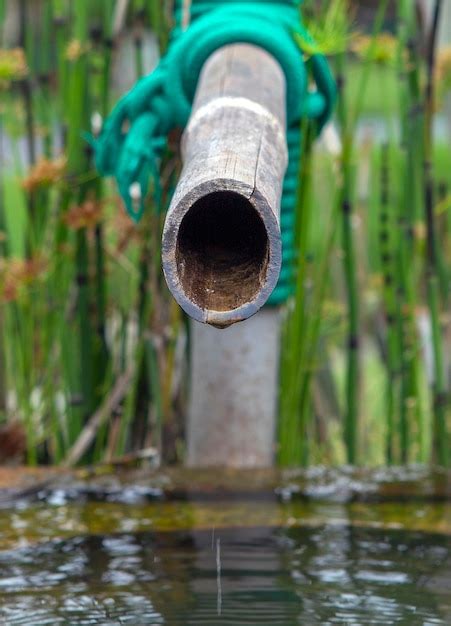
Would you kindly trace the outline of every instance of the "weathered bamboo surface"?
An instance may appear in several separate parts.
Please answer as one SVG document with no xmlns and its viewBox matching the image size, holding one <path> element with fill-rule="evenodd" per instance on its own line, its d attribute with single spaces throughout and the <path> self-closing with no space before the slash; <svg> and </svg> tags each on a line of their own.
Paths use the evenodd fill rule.
<svg viewBox="0 0 451 626">
<path fill-rule="evenodd" d="M 219 49 L 206 63 L 201 74 L 190 119 L 182 140 L 183 170 L 166 218 L 162 246 L 163 268 L 169 288 L 180 305 L 195 320 L 221 327 L 246 319 L 260 309 L 276 285 L 281 265 L 281 244 L 279 220 L 282 185 L 287 164 L 285 96 L 285 77 L 278 63 L 264 50 L 249 44 L 235 44 Z"/>
</svg>

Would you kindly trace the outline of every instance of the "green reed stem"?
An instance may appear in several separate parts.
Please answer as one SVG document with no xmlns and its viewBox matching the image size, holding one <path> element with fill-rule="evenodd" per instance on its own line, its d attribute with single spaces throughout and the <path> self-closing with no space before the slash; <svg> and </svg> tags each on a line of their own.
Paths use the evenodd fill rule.
<svg viewBox="0 0 451 626">
<path fill-rule="evenodd" d="M 360 115 L 371 70 L 371 59 L 376 43 L 376 36 L 381 31 L 389 0 L 383 0 L 379 5 L 375 19 L 371 42 L 368 52 L 368 59 L 364 65 L 357 91 L 356 101 L 351 114 L 350 105 L 346 98 L 346 82 L 345 78 L 346 66 L 345 54 L 339 54 L 337 66 L 338 72 L 337 81 L 339 86 L 338 117 L 341 132 L 342 148 L 340 165 L 342 182 L 341 188 L 343 264 L 346 286 L 348 328 L 347 339 L 346 403 L 344 434 L 348 463 L 355 464 L 357 460 L 358 430 L 359 362 L 359 305 L 356 254 L 353 233 L 353 157 L 355 128 Z"/>
<path fill-rule="evenodd" d="M 347 453 L 347 461 L 351 464 L 356 463 L 357 457 L 358 400 L 359 352 L 359 308 L 355 253 L 352 228 L 353 208 L 352 193 L 353 195 L 352 164 L 353 136 L 350 131 L 348 111 L 345 93 L 345 62 L 344 55 L 339 55 L 338 62 L 338 75 L 337 79 L 339 87 L 338 114 L 342 139 L 342 148 L 340 164 L 342 184 L 340 190 L 340 202 L 342 214 L 342 231 L 343 263 L 346 287 L 348 328 L 347 341 L 346 403 L 344 430 L 344 437 Z"/>
<path fill-rule="evenodd" d="M 380 178 L 379 242 L 380 256 L 383 278 L 383 286 L 384 304 L 387 333 L 387 373 L 386 396 L 386 418 L 387 422 L 386 433 L 386 459 L 389 464 L 393 463 L 395 457 L 394 444 L 395 435 L 396 391 L 399 375 L 399 361 L 395 322 L 396 318 L 396 295 L 394 291 L 394 276 L 393 257 L 394 243 L 391 235 L 393 227 L 392 216 L 390 210 L 391 201 L 390 194 L 390 179 L 389 148 L 388 144 L 384 144 L 381 153 Z"/>
<path fill-rule="evenodd" d="M 6 360 L 5 349 L 0 349 L 0 419 L 2 422 L 6 414 L 7 404 L 7 387 Z M 5 211 L 5 204 L 4 183 L 3 178 L 0 174 L 0 259 L 5 259 L 7 254 L 6 232 Z M 0 302 L 0 346 L 4 347 L 6 345 L 5 326 L 5 312 L 4 307 Z M 4 162 L 4 153 L 3 122 L 3 116 L 0 112 L 0 162 Z M 0 10 L 4 12 L 4 6 L 0 5 Z M 2 15 L 0 12 L 0 18 Z"/>
<path fill-rule="evenodd" d="M 289 315 L 284 333 L 281 366 L 281 382 L 282 390 L 280 405 L 279 434 L 279 461 L 281 465 L 294 465 L 300 462 L 302 449 L 304 445 L 304 434 L 301 423 L 306 419 L 300 416 L 299 410 L 300 386 L 305 371 L 304 348 L 303 335 L 305 331 L 307 288 L 307 265 L 312 207 L 310 202 L 311 184 L 312 130 L 305 125 L 301 133 L 301 150 L 302 158 L 299 174 L 298 196 L 296 206 L 296 232 L 298 233 L 297 254 L 295 261 L 296 277 L 296 287 L 293 310 Z"/>
<path fill-rule="evenodd" d="M 399 297 L 405 304 L 404 308 L 400 308 L 399 323 L 402 354 L 402 371 L 403 379 L 401 405 L 401 423 L 405 425 L 406 436 L 402 441 L 401 458 L 407 460 L 408 450 L 411 446 L 410 434 L 416 424 L 419 436 L 420 457 L 424 462 L 428 453 L 425 433 L 427 429 L 426 418 L 427 412 L 423 402 L 422 381 L 424 377 L 417 326 L 416 314 L 418 297 L 416 287 L 419 277 L 419 269 L 415 260 L 414 237 L 414 227 L 422 201 L 421 197 L 422 157 L 424 148 L 422 135 L 423 117 L 421 101 L 421 86 L 419 47 L 419 35 L 414 6 L 405 0 L 400 3 L 399 59 L 400 75 L 402 82 L 401 100 L 402 138 L 402 151 L 404 155 L 404 191 L 400 205 L 399 218 L 400 241 L 399 246 Z"/>
<path fill-rule="evenodd" d="M 428 303 L 431 322 L 433 339 L 432 343 L 434 359 L 434 406 L 437 461 L 442 465 L 447 466 L 450 460 L 447 426 L 447 387 L 444 367 L 443 348 L 440 314 L 440 297 L 436 230 L 435 225 L 434 202 L 433 153 L 433 134 L 432 126 L 434 111 L 434 87 L 435 53 L 438 27 L 442 5 L 442 0 L 435 0 L 432 23 L 427 50 L 427 76 L 425 94 L 424 186 L 424 205 L 427 236 L 427 256 L 426 260 L 427 272 L 427 285 Z"/>
<path fill-rule="evenodd" d="M 450 230 L 448 220 L 448 215 L 449 211 L 446 211 L 444 215 L 440 215 L 436 222 L 437 235 L 438 239 L 436 248 L 437 258 L 437 264 L 440 286 L 440 293 L 445 308 L 449 301 L 451 294 L 451 271 L 447 261 L 445 252 L 447 248 L 450 235 Z M 448 193 L 448 186 L 446 182 L 442 181 L 437 185 L 437 197 L 439 205 L 445 205 L 449 202 Z"/>
</svg>

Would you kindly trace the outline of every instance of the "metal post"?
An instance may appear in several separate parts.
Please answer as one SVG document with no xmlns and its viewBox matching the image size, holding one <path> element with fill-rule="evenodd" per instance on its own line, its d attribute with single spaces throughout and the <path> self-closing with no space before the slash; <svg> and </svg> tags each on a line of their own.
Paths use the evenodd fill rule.
<svg viewBox="0 0 451 626">
<path fill-rule="evenodd" d="M 162 244 L 163 268 L 169 288 L 183 309 L 195 320 L 222 327 L 244 320 L 257 312 L 266 301 L 278 281 L 281 263 L 281 242 L 279 220 L 282 185 L 287 163 L 285 81 L 283 71 L 273 57 L 264 50 L 250 44 L 233 44 L 217 50 L 205 64 L 200 77 L 191 117 L 183 136 L 182 149 L 184 167 L 166 218 Z"/>
<path fill-rule="evenodd" d="M 278 378 L 280 310 L 267 308 L 261 311 L 250 319 L 221 331 L 204 324 L 191 322 L 191 379 L 189 411 L 186 435 L 187 441 L 187 464 L 191 466 L 262 467 L 272 466 L 274 458 L 274 439 Z"/>
</svg>

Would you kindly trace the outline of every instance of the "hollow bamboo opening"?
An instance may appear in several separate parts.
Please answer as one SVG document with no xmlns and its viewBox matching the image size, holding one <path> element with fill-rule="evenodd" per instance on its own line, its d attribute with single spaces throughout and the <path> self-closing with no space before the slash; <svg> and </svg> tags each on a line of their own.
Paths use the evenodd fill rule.
<svg viewBox="0 0 451 626">
<path fill-rule="evenodd" d="M 176 262 L 179 279 L 186 296 L 200 308 L 221 311 L 233 310 L 253 300 L 261 289 L 266 277 L 269 258 L 269 243 L 266 228 L 259 214 L 248 199 L 235 192 L 227 191 L 217 191 L 206 195 L 195 202 L 183 218 L 179 229 L 176 250 Z"/>
</svg>

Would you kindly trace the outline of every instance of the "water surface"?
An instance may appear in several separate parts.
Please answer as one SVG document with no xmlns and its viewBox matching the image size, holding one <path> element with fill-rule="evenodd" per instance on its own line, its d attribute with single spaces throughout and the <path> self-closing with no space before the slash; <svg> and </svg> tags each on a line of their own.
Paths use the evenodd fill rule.
<svg viewBox="0 0 451 626">
<path fill-rule="evenodd" d="M 265 489 L 247 486 L 242 479 L 236 489 L 206 489 L 205 480 L 186 488 L 163 489 L 158 481 L 111 488 L 49 487 L 5 505 L 0 512 L 0 624 L 12 625 L 101 624 L 237 625 L 270 624 L 277 626 L 328 624 L 431 624 L 451 624 L 451 511 L 446 479 L 438 482 L 429 476 L 384 481 L 383 488 L 343 473 L 327 479 L 311 476 L 281 480 L 278 486 Z"/>
</svg>

